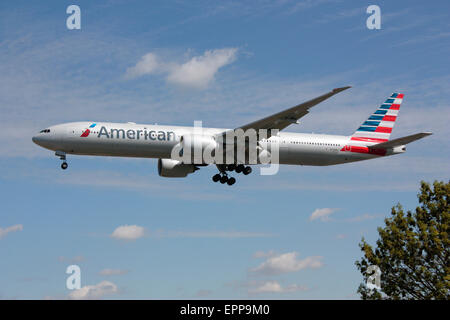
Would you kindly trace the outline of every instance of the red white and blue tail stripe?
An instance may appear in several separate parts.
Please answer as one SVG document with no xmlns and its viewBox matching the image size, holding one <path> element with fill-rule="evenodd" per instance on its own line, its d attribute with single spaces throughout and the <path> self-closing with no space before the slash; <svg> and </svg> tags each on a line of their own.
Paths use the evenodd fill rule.
<svg viewBox="0 0 450 320">
<path fill-rule="evenodd" d="M 351 141 L 359 142 L 380 143 L 388 141 L 397 118 L 400 107 L 403 100 L 404 94 L 400 93 L 393 93 L 360 127 L 359 127 L 351 137 Z"/>
</svg>

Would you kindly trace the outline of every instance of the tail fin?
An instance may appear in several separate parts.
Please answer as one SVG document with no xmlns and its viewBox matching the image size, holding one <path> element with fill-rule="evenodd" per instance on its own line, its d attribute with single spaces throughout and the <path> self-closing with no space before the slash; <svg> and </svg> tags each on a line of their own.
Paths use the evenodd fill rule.
<svg viewBox="0 0 450 320">
<path fill-rule="evenodd" d="M 400 93 L 393 93 L 352 135 L 351 140 L 365 142 L 381 143 L 389 140 L 394 124 L 397 118 L 398 114 L 404 95 Z"/>
</svg>

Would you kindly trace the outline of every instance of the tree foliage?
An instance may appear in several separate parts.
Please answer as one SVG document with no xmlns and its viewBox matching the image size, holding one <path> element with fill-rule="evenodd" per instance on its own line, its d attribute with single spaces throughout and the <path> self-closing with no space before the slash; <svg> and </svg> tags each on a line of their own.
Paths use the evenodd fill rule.
<svg viewBox="0 0 450 320">
<path fill-rule="evenodd" d="M 419 195 L 419 205 L 414 212 L 409 211 L 405 213 L 400 203 L 392 208 L 390 217 L 385 219 L 385 227 L 378 227 L 379 238 L 374 249 L 362 238 L 360 247 L 364 254 L 360 261 L 356 261 L 356 265 L 364 278 L 364 282 L 359 286 L 358 291 L 362 299 L 450 299 L 450 270 L 449 225 L 450 213 L 448 200 L 450 192 L 450 181 L 447 183 L 435 181 L 432 186 L 428 183 L 422 181 Z M 365 285 L 368 277 L 367 270 L 370 265 L 377 265 L 381 270 L 381 289 L 370 289 Z"/>
</svg>

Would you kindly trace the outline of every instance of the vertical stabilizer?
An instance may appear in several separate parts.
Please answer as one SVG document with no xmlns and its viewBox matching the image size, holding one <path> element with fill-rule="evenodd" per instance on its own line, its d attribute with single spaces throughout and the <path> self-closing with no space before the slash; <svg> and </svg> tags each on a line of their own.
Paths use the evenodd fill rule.
<svg viewBox="0 0 450 320">
<path fill-rule="evenodd" d="M 359 127 L 351 137 L 351 140 L 355 141 L 379 143 L 385 142 L 389 140 L 393 128 L 399 112 L 400 106 L 403 100 L 404 94 L 400 93 L 394 93 Z"/>
</svg>

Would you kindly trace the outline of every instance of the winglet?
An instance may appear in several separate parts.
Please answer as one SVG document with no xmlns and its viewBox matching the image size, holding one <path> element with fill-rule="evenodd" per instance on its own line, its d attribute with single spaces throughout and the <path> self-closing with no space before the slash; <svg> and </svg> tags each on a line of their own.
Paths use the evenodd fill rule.
<svg viewBox="0 0 450 320">
<path fill-rule="evenodd" d="M 350 86 L 345 86 L 347 87 L 336 88 L 332 90 L 332 92 L 337 93 L 348 89 L 352 87 Z"/>
</svg>

